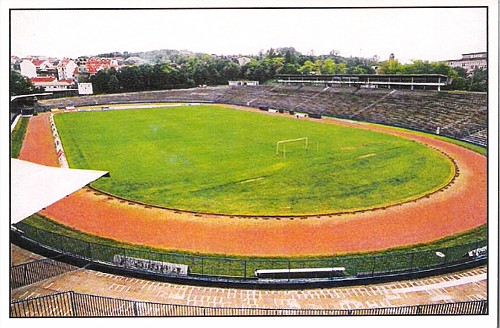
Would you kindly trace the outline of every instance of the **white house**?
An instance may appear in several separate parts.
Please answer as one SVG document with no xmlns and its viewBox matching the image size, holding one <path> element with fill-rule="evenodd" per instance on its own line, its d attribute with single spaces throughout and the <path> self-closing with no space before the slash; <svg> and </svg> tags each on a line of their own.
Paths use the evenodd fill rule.
<svg viewBox="0 0 500 328">
<path fill-rule="evenodd" d="M 62 59 L 57 66 L 58 78 L 60 80 L 65 80 L 72 79 L 74 76 L 75 69 L 77 69 L 78 65 L 71 59 Z"/>
<path fill-rule="evenodd" d="M 25 59 L 21 61 L 20 66 L 21 71 L 21 75 L 31 78 L 37 77 L 37 70 L 36 66 L 31 60 Z"/>
<path fill-rule="evenodd" d="M 239 65 L 242 66 L 243 66 L 251 62 L 251 58 L 247 57 L 239 57 L 236 59 Z"/>
<path fill-rule="evenodd" d="M 43 88 L 45 92 L 63 91 L 70 90 L 73 84 L 74 83 L 70 80 L 59 80 L 59 82 L 56 78 L 50 77 L 33 77 L 35 78 L 31 78 L 31 80 L 35 86 L 35 87 L 39 87 Z"/>
</svg>

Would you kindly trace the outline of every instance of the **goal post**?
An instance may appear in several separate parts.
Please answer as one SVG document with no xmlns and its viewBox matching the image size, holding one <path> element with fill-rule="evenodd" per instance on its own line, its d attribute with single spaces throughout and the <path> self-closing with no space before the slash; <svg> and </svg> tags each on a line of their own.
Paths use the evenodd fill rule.
<svg viewBox="0 0 500 328">
<path fill-rule="evenodd" d="M 283 151 L 283 158 L 286 158 L 286 144 L 291 143 L 300 142 L 304 142 L 304 149 L 307 150 L 309 142 L 308 137 L 302 137 L 304 138 L 289 139 L 285 140 L 281 140 L 276 143 L 276 155 L 279 155 L 280 147 L 280 145 L 282 145 Z"/>
</svg>

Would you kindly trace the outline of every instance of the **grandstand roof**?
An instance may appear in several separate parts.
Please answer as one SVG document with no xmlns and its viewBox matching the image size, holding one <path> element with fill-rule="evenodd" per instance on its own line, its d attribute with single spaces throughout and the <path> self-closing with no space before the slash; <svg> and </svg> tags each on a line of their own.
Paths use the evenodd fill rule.
<svg viewBox="0 0 500 328">
<path fill-rule="evenodd" d="M 325 78 L 346 77 L 369 78 L 410 78 L 414 77 L 423 78 L 434 78 L 436 77 L 447 78 L 447 76 L 442 74 L 329 74 L 331 75 L 325 74 L 314 74 L 309 75 L 293 74 L 281 74 L 277 77 L 290 77 L 313 78 Z"/>
<path fill-rule="evenodd" d="M 447 85 L 449 81 L 447 75 L 437 74 L 335 74 L 331 75 L 315 74 L 308 75 L 292 74 L 277 75 L 277 82 L 285 84 L 320 84 L 328 86 L 336 84 L 341 84 L 373 86 L 389 87 L 394 86 L 415 88 L 413 87 L 436 87 L 439 91 L 441 86 Z"/>
<path fill-rule="evenodd" d="M 85 170 L 50 167 L 16 159 L 11 159 L 11 224 L 14 224 L 35 213 L 80 189 L 91 182 L 96 180 L 109 173 L 105 171 Z"/>
<path fill-rule="evenodd" d="M 50 95 L 54 94 L 50 92 L 48 93 L 39 93 L 23 95 L 19 95 L 13 96 L 11 97 L 11 101 L 16 100 L 14 99 L 25 98 L 41 96 Z"/>
</svg>

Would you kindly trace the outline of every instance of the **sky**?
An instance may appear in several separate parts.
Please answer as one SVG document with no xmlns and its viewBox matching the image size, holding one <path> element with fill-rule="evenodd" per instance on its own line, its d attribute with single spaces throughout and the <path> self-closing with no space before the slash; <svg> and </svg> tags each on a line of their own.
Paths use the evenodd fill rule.
<svg viewBox="0 0 500 328">
<path fill-rule="evenodd" d="M 392 52 L 400 62 L 407 63 L 415 59 L 434 61 L 460 58 L 463 53 L 487 51 L 486 26 L 486 8 L 395 8 L 381 7 L 369 9 L 354 8 L 288 9 L 242 9 L 132 10 L 123 8 L 116 10 L 95 9 L 91 10 L 11 10 L 11 33 L 10 38 L 11 54 L 19 56 L 38 55 L 73 58 L 82 55 L 93 55 L 116 51 L 122 52 L 126 51 L 133 52 L 166 49 L 186 50 L 221 55 L 251 55 L 270 48 L 293 47 L 304 54 L 327 54 L 334 49 L 343 57 L 369 57 L 378 56 L 381 60 L 388 59 Z"/>
</svg>

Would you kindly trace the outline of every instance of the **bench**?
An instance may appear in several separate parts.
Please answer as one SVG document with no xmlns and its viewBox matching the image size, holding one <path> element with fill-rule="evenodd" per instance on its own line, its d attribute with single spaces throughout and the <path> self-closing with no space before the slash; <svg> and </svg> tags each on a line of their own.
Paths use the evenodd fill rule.
<svg viewBox="0 0 500 328">
<path fill-rule="evenodd" d="M 333 267 L 331 268 L 313 268 L 291 269 L 258 269 L 254 271 L 256 278 L 271 279 L 285 279 L 292 278 L 296 279 L 303 278 L 320 278 L 343 277 L 345 274 L 345 267 Z"/>
</svg>

